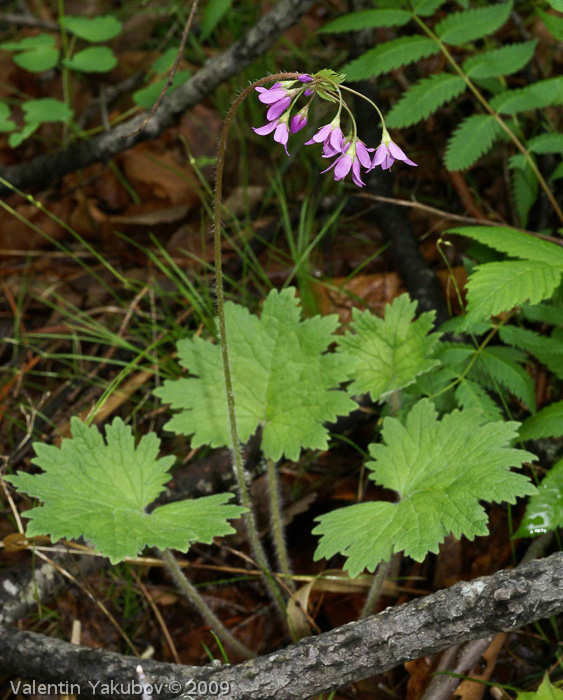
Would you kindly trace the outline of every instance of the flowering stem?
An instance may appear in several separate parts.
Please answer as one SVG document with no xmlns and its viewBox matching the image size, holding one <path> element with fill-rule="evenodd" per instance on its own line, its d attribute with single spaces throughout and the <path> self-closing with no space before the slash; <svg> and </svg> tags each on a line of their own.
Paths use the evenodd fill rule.
<svg viewBox="0 0 563 700">
<path fill-rule="evenodd" d="M 561 222 L 563 222 L 563 212 L 529 151 L 496 111 L 492 108 L 487 100 L 466 74 L 453 57 L 448 49 L 438 36 L 431 30 L 427 26 L 415 13 L 413 17 L 418 24 L 427 35 L 437 43 L 440 49 L 450 64 L 465 82 L 468 88 L 487 112 L 494 117 L 498 124 L 521 152 L 535 175 L 540 185 L 544 191 Z"/>
<path fill-rule="evenodd" d="M 212 611 L 202 597 L 195 587 L 186 577 L 170 549 L 166 549 L 159 554 L 166 568 L 173 580 L 179 590 L 197 610 L 202 617 L 210 626 L 212 630 L 216 633 L 220 640 L 237 652 L 242 658 L 250 659 L 256 656 L 253 652 L 235 638 Z"/>
<path fill-rule="evenodd" d="M 214 210 L 214 255 L 218 320 L 222 361 L 225 383 L 235 476 L 239 491 L 241 504 L 247 509 L 244 517 L 252 550 L 258 565 L 264 574 L 267 587 L 281 614 L 285 618 L 285 605 L 280 591 L 271 574 L 264 550 L 261 544 L 252 508 L 250 493 L 246 482 L 236 415 L 225 315 L 221 246 L 221 221 L 223 176 L 227 142 L 231 123 L 235 113 L 244 100 L 255 88 L 279 79 L 298 79 L 301 73 L 279 73 L 259 80 L 244 89 L 234 102 L 226 115 L 220 136 L 217 159 Z"/>
<path fill-rule="evenodd" d="M 362 98 L 367 101 L 371 105 L 372 105 L 379 115 L 384 133 L 388 133 L 385 124 L 384 118 L 382 113 L 375 103 L 367 97 L 361 93 L 355 90 L 344 85 L 339 86 L 345 90 L 353 94 Z"/>
<path fill-rule="evenodd" d="M 296 590 L 292 578 L 293 574 L 285 541 L 279 479 L 275 463 L 271 458 L 267 458 L 267 477 L 269 493 L 270 517 L 273 536 L 276 553 L 280 568 L 285 577 L 287 586 L 292 590 Z"/>
</svg>

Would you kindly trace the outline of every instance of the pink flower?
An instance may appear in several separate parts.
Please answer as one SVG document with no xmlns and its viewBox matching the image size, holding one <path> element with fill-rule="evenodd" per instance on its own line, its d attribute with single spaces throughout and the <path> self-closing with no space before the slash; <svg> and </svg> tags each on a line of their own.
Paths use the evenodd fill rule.
<svg viewBox="0 0 563 700">
<path fill-rule="evenodd" d="M 417 166 L 417 164 L 410 160 L 402 150 L 390 139 L 388 134 L 384 134 L 382 142 L 375 152 L 375 155 L 370 167 L 371 170 L 381 164 L 382 170 L 390 169 L 396 159 L 404 162 L 412 166 Z"/>
<path fill-rule="evenodd" d="M 331 123 L 320 128 L 318 132 L 309 141 L 305 142 L 305 145 L 311 145 L 317 143 L 323 143 L 323 153 L 324 157 L 332 157 L 342 152 L 343 135 L 339 125 L 339 119 L 335 119 Z"/>
<path fill-rule="evenodd" d="M 368 152 L 375 150 L 366 147 L 364 143 L 358 139 L 350 142 L 345 142 L 341 155 L 323 172 L 326 172 L 334 167 L 334 180 L 338 181 L 344 178 L 351 170 L 353 183 L 362 188 L 365 184 L 361 179 L 361 165 L 369 170 L 371 166 L 371 159 Z"/>
<path fill-rule="evenodd" d="M 259 100 L 265 104 L 270 105 L 267 114 L 267 119 L 271 121 L 280 117 L 290 105 L 294 95 L 299 91 L 296 89 L 288 89 L 296 81 L 285 81 L 276 83 L 270 88 L 257 87 L 256 91 L 260 92 Z"/>
<path fill-rule="evenodd" d="M 274 120 L 261 127 L 252 129 L 259 135 L 266 135 L 274 131 L 274 141 L 284 146 L 287 155 L 289 156 L 287 148 L 289 134 L 288 123 L 288 115 L 286 117 Z"/>
</svg>

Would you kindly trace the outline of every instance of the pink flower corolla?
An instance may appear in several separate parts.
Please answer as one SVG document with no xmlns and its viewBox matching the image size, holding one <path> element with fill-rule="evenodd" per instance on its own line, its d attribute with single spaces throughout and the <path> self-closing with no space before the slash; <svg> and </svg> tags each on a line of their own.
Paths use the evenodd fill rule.
<svg viewBox="0 0 563 700">
<path fill-rule="evenodd" d="M 278 119 L 274 119 L 262 127 L 254 128 L 252 129 L 259 135 L 266 135 L 274 131 L 274 141 L 284 146 L 287 155 L 290 156 L 287 147 L 289 134 L 288 123 L 288 114 L 286 116 Z"/>
<path fill-rule="evenodd" d="M 306 126 L 307 122 L 307 118 L 309 106 L 308 105 L 304 107 L 291 118 L 290 125 L 290 133 L 296 133 Z"/>
<path fill-rule="evenodd" d="M 256 87 L 256 91 L 260 92 L 259 99 L 263 103 L 269 105 L 267 115 L 267 119 L 271 121 L 280 117 L 287 109 L 290 105 L 294 96 L 298 91 L 298 89 L 289 89 L 296 81 L 284 81 L 275 83 L 271 88 Z"/>
<path fill-rule="evenodd" d="M 390 138 L 388 133 L 384 132 L 382 141 L 380 145 L 377 149 L 373 160 L 370 169 L 372 169 L 380 165 L 383 170 L 390 169 L 396 159 L 404 162 L 409 165 L 417 167 L 417 164 L 408 158 L 401 148 L 394 143 Z"/>
<path fill-rule="evenodd" d="M 367 170 L 371 169 L 371 159 L 369 152 L 375 150 L 368 147 L 359 139 L 344 142 L 341 154 L 324 172 L 334 168 L 334 178 L 336 182 L 342 179 L 352 170 L 352 180 L 358 187 L 362 187 L 366 184 L 361 180 L 361 165 Z"/>
<path fill-rule="evenodd" d="M 317 143 L 323 143 L 323 153 L 324 157 L 332 157 L 341 153 L 342 152 L 343 136 L 342 132 L 340 128 L 340 123 L 337 117 L 333 122 L 320 128 L 319 130 L 309 141 L 305 142 L 305 145 L 311 145 Z"/>
</svg>

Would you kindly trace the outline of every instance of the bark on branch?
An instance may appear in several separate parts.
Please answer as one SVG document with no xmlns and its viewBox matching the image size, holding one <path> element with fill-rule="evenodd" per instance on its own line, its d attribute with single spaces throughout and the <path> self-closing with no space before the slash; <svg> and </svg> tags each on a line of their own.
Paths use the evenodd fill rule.
<svg viewBox="0 0 563 700">
<path fill-rule="evenodd" d="M 314 0 L 280 0 L 270 12 L 262 17 L 243 37 L 225 52 L 207 61 L 193 77 L 171 95 L 165 98 L 160 107 L 141 132 L 136 131 L 145 119 L 144 113 L 125 122 L 114 129 L 86 141 L 75 142 L 66 149 L 39 157 L 30 162 L 6 168 L 0 168 L 0 177 L 19 189 L 40 188 L 52 183 L 55 179 L 98 162 L 106 162 L 117 154 L 130 148 L 140 141 L 157 138 L 185 112 L 213 93 L 217 86 L 250 65 L 255 59 L 267 51 L 284 32 L 296 23 L 309 8 Z M 12 191 L 0 183 L 0 196 L 8 194 Z"/>
<path fill-rule="evenodd" d="M 483 638 L 495 632 L 514 630 L 536 620 L 560 613 L 563 609 L 563 552 L 547 558 L 466 583 L 460 583 L 419 600 L 388 609 L 380 614 L 304 640 L 293 646 L 236 666 L 183 667 L 151 661 L 143 661 L 145 672 L 154 683 L 180 683 L 184 689 L 190 681 L 229 684 L 230 694 L 223 696 L 233 700 L 293 700 L 309 697 L 385 671 L 410 660 L 435 653 L 468 640 Z M 0 674 L 13 673 L 42 681 L 78 683 L 83 694 L 93 691 L 90 682 L 114 683 L 125 691 L 120 697 L 140 697 L 127 693 L 127 687 L 135 678 L 137 659 L 79 646 L 33 633 L 2 627 L 0 634 Z M 202 700 L 216 700 L 217 693 L 199 691 L 192 694 Z M 188 692 L 160 693 L 160 697 L 188 699 Z"/>
</svg>

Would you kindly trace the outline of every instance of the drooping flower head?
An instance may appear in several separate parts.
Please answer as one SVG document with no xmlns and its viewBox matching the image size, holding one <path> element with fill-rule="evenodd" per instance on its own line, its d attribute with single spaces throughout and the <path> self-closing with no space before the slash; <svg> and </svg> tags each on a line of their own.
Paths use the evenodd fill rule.
<svg viewBox="0 0 563 700">
<path fill-rule="evenodd" d="M 416 166 L 418 165 L 409 159 L 399 146 L 392 141 L 386 129 L 384 128 L 382 137 L 382 141 L 380 145 L 377 149 L 372 163 L 370 169 L 372 169 L 380 165 L 383 170 L 390 169 L 396 159 L 402 161 L 411 166 Z"/>
</svg>

